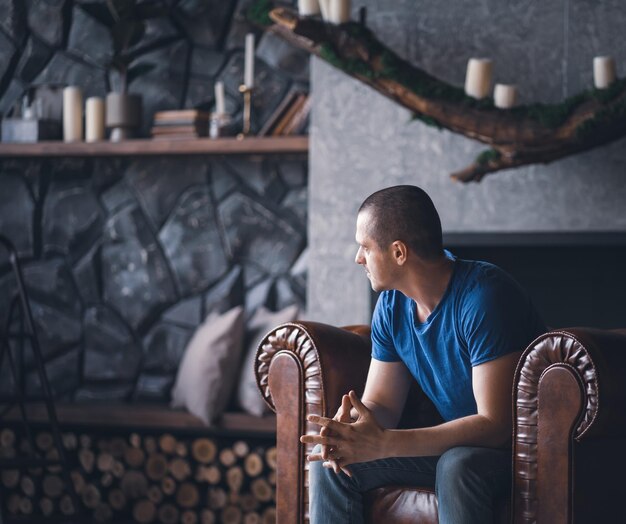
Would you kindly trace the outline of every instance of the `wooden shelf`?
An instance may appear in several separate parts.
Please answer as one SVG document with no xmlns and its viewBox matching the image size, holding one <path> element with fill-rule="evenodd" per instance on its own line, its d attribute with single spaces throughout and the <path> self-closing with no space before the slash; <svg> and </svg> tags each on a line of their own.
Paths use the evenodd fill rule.
<svg viewBox="0 0 626 524">
<path fill-rule="evenodd" d="M 189 155 L 198 155 L 202 154 L 213 155 L 294 153 L 308 153 L 308 136 L 290 136 L 288 137 L 251 137 L 240 140 L 236 138 L 222 138 L 213 140 L 207 138 L 183 140 L 179 139 L 168 140 L 164 139 L 146 139 L 128 140 L 120 142 L 104 142 L 88 143 L 84 142 L 66 143 L 59 141 L 44 141 L 36 143 L 0 143 L 0 158 L 13 157 L 42 157 L 121 156 Z"/>
<path fill-rule="evenodd" d="M 172 409 L 166 406 L 127 404 L 80 404 L 57 404 L 56 411 L 59 423 L 63 426 L 71 425 L 112 427 L 116 428 L 190 430 L 199 429 L 218 434 L 249 434 L 273 436 L 276 432 L 276 418 L 274 414 L 258 417 L 239 412 L 225 412 L 213 427 L 205 425 L 201 420 L 185 411 Z M 44 404 L 37 403 L 26 405 L 28 420 L 35 423 L 47 423 L 49 419 Z M 21 419 L 17 408 L 13 408 L 5 416 L 4 421 L 18 423 Z"/>
</svg>

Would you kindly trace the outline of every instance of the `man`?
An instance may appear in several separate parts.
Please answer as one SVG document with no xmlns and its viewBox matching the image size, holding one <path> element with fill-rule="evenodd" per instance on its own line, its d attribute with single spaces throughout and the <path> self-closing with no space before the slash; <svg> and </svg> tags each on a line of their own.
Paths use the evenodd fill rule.
<svg viewBox="0 0 626 524">
<path fill-rule="evenodd" d="M 380 190 L 366 199 L 358 212 L 356 232 L 358 247 L 356 262 L 363 266 L 374 290 L 381 292 L 372 320 L 372 359 L 362 400 L 352 391 L 343 397 L 342 405 L 334 419 L 312 416 L 308 419 L 322 427 L 319 435 L 301 436 L 301 442 L 318 444 L 310 457 L 310 514 L 312 524 L 363 523 L 362 493 L 385 484 L 434 486 L 438 499 L 440 524 L 488 523 L 493 521 L 493 500 L 510 492 L 511 389 L 515 367 L 522 350 L 546 328 L 525 293 L 511 277 L 492 264 L 457 259 L 443 249 L 440 219 L 430 197 L 416 186 L 398 186 Z M 396 430 L 413 376 L 440 412 L 445 422 L 431 428 Z"/>
</svg>

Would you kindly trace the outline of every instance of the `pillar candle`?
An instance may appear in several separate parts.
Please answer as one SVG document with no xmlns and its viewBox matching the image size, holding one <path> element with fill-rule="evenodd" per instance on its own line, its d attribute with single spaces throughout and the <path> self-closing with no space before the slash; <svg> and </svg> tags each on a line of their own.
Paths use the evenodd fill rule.
<svg viewBox="0 0 626 524">
<path fill-rule="evenodd" d="M 486 97 L 490 92 L 492 72 L 492 62 L 490 59 L 478 58 L 470 58 L 468 62 L 465 83 L 465 91 L 467 95 L 479 99 Z"/>
<path fill-rule="evenodd" d="M 593 62 L 594 80 L 594 84 L 597 89 L 603 89 L 608 87 L 615 81 L 616 75 L 615 60 L 609 56 L 599 56 L 594 58 Z"/>
<path fill-rule="evenodd" d="M 350 20 L 351 2 L 350 0 L 329 0 L 329 6 L 328 19 L 331 23 L 336 24 L 340 24 L 348 22 Z"/>
<path fill-rule="evenodd" d="M 320 10 L 322 17 L 325 21 L 329 19 L 330 0 L 319 0 L 319 4 Z"/>
<path fill-rule="evenodd" d="M 504 109 L 515 107 L 517 93 L 517 89 L 515 85 L 500 84 L 496 84 L 494 90 L 494 103 L 496 107 Z"/>
<path fill-rule="evenodd" d="M 254 86 L 254 54 L 255 38 L 253 33 L 247 33 L 245 41 L 245 56 L 244 79 L 244 83 L 246 87 L 251 88 Z"/>
<path fill-rule="evenodd" d="M 225 114 L 225 100 L 224 87 L 224 83 L 220 81 L 216 82 L 214 87 L 215 95 L 215 108 L 216 106 L 215 112 L 219 115 Z"/>
<path fill-rule="evenodd" d="M 85 121 L 85 136 L 86 142 L 93 142 L 105 139 L 105 126 L 104 117 L 105 113 L 104 100 L 98 97 L 91 97 L 86 100 Z"/>
<path fill-rule="evenodd" d="M 298 0 L 298 10 L 300 16 L 310 16 L 315 15 L 320 13 L 320 3 L 316 0 Z"/>
<path fill-rule="evenodd" d="M 82 99 L 82 92 L 80 88 L 76 86 L 68 86 L 63 91 L 63 134 L 65 142 L 82 141 L 83 128 L 82 111 L 83 104 Z"/>
</svg>

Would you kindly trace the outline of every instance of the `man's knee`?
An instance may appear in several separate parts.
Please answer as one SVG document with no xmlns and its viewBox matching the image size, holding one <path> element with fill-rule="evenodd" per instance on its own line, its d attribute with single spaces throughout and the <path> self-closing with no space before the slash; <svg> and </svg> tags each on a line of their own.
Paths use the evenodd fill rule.
<svg viewBox="0 0 626 524">
<path fill-rule="evenodd" d="M 476 481 L 481 477 L 482 463 L 480 456 L 479 448 L 465 447 L 454 447 L 442 454 L 438 461 L 437 466 L 436 479 L 439 486 L 445 485 L 448 486 L 465 482 L 468 480 Z"/>
</svg>

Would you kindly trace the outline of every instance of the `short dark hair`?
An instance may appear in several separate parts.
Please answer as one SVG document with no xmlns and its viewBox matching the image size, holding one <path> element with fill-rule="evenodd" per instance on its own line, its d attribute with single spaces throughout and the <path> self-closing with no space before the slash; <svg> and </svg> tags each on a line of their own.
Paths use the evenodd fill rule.
<svg viewBox="0 0 626 524">
<path fill-rule="evenodd" d="M 368 211 L 370 218 L 368 233 L 381 249 L 387 248 L 392 242 L 399 240 L 403 242 L 416 254 L 425 259 L 433 259 L 443 255 L 442 232 L 440 218 L 432 201 L 426 192 L 417 186 L 409 185 L 399 185 L 380 190 L 369 196 L 360 206 L 359 212 Z"/>
</svg>

